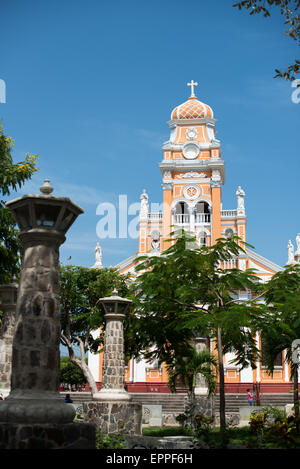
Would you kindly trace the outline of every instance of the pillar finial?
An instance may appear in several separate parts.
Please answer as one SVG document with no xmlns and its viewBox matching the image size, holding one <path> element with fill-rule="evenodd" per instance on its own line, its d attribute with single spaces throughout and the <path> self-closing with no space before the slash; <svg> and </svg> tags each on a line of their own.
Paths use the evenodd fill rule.
<svg viewBox="0 0 300 469">
<path fill-rule="evenodd" d="M 53 188 L 50 184 L 50 179 L 46 179 L 45 178 L 44 183 L 40 188 L 41 193 L 48 195 L 52 193 L 53 192 Z"/>
</svg>

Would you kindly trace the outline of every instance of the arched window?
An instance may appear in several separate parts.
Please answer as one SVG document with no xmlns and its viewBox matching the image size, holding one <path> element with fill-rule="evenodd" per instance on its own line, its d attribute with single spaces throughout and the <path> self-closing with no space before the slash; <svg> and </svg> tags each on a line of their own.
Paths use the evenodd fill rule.
<svg viewBox="0 0 300 469">
<path fill-rule="evenodd" d="M 174 218 L 175 216 L 175 223 L 189 223 L 189 213 L 188 206 L 186 202 L 181 201 L 176 204 L 175 209 Z"/>
<path fill-rule="evenodd" d="M 188 214 L 188 206 L 186 202 L 181 202 L 183 201 L 176 203 L 175 212 L 177 214 Z"/>
<path fill-rule="evenodd" d="M 210 221 L 210 208 L 208 203 L 203 201 L 201 201 L 197 203 L 195 207 L 195 222 L 198 223 L 209 223 Z"/>
</svg>

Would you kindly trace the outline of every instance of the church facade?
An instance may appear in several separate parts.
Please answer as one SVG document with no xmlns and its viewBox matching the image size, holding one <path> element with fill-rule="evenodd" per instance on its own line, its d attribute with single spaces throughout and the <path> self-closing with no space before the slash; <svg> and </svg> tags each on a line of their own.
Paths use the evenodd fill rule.
<svg viewBox="0 0 300 469">
<path fill-rule="evenodd" d="M 220 141 L 216 139 L 216 121 L 211 107 L 197 99 L 194 90 L 198 83 L 190 82 L 191 96 L 183 103 L 174 108 L 169 123 L 170 139 L 162 145 L 163 157 L 159 165 L 162 176 L 163 201 L 161 211 L 153 212 L 149 209 L 150 203 L 146 190 L 140 195 L 141 202 L 139 220 L 139 231 L 138 252 L 116 266 L 121 273 L 131 273 L 134 277 L 136 260 L 140 255 L 158 255 L 168 247 L 168 240 L 171 229 L 181 228 L 195 233 L 199 245 L 212 245 L 217 238 L 236 235 L 246 242 L 246 226 L 245 191 L 239 186 L 236 191 L 236 206 L 227 210 L 222 205 L 222 187 L 225 183 L 225 163 L 222 158 Z M 263 392 L 287 392 L 292 386 L 289 376 L 289 369 L 283 353 L 278 359 L 273 375 L 268 374 L 263 364 L 258 360 L 256 369 L 248 368 L 241 369 L 237 366 L 231 364 L 232 354 L 224 355 L 225 379 L 225 391 L 231 393 L 245 392 L 247 388 L 258 382 Z M 139 361 L 132 359 L 127 364 L 125 376 L 129 392 L 169 392 L 167 374 L 164 366 L 159 367 L 157 363 L 148 363 L 143 360 Z M 283 270 L 280 266 L 247 248 L 246 253 L 226 263 L 223 268 L 255 269 L 262 282 L 268 281 L 276 272 Z M 102 365 L 102 354 L 95 355 L 89 354 L 89 366 L 97 383 L 101 383 Z M 296 252 L 288 244 L 289 263 L 300 261 L 300 235 L 298 235 Z M 200 349 L 207 345 L 205 338 L 198 338 L 196 346 Z M 205 393 L 204 384 L 198 383 L 199 394 Z M 240 299 L 247 299 L 247 292 L 239 292 Z M 257 342 L 260 347 L 260 339 L 257 334 Z"/>
</svg>

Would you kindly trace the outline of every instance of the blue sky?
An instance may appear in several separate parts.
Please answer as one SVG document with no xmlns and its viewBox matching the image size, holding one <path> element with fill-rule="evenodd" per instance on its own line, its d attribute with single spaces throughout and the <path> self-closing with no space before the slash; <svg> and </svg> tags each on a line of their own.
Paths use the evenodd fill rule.
<svg viewBox="0 0 300 469">
<path fill-rule="evenodd" d="M 292 89 L 290 82 L 273 78 L 275 68 L 284 68 L 298 57 L 296 43 L 284 35 L 283 20 L 275 8 L 270 19 L 238 11 L 230 0 L 192 1 L 187 3 L 178 0 L 128 1 L 65 0 L 37 1 L 1 1 L 0 33 L 0 78 L 6 82 L 6 103 L 0 103 L 0 117 L 7 133 L 15 139 L 14 157 L 16 162 L 22 160 L 26 152 L 39 154 L 39 171 L 21 192 L 36 192 L 45 178 L 49 177 L 57 195 L 69 196 L 85 210 L 70 230 L 66 242 L 61 249 L 62 264 L 72 255 L 72 263 L 90 267 L 94 262 L 94 246 L 99 240 L 103 250 L 104 266 L 114 265 L 137 251 L 138 243 L 136 239 L 98 239 L 95 230 L 100 217 L 95 212 L 100 202 L 116 202 L 119 194 L 126 194 L 130 203 L 138 202 L 143 188 L 147 189 L 150 202 L 162 202 L 161 175 L 158 164 L 162 159 L 162 145 L 169 135 L 168 121 L 173 108 L 187 99 L 190 92 L 185 84 L 192 79 L 198 82 L 197 97 L 213 108 L 226 169 L 226 183 L 223 189 L 223 209 L 236 207 L 235 190 L 240 184 L 246 192 L 245 203 L 248 217 L 247 241 L 256 247 L 256 252 L 283 266 L 287 259 L 286 245 L 289 239 L 293 241 L 300 230 L 299 207 L 299 120 L 300 105 L 291 101 Z"/>
</svg>

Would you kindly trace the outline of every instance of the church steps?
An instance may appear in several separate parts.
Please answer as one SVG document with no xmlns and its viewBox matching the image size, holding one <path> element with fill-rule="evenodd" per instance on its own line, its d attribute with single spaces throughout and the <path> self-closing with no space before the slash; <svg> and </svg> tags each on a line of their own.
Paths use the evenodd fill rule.
<svg viewBox="0 0 300 469">
<path fill-rule="evenodd" d="M 187 395 L 184 393 L 177 394 L 157 393 L 130 393 L 134 401 L 147 405 L 162 405 L 162 411 L 165 413 L 170 413 L 179 414 L 184 412 L 184 409 L 187 402 Z M 278 406 L 284 406 L 289 403 L 293 403 L 293 395 L 290 393 L 274 394 L 266 393 L 261 396 L 261 406 L 273 405 Z M 249 406 L 246 394 L 226 394 L 225 396 L 226 412 L 238 413 L 240 407 L 245 407 Z M 69 392 L 74 403 L 86 402 L 91 400 L 92 398 L 90 393 L 82 392 Z M 215 412 L 219 412 L 219 394 L 214 395 L 214 404 Z M 63 399 L 66 393 L 61 393 Z"/>
</svg>

